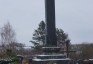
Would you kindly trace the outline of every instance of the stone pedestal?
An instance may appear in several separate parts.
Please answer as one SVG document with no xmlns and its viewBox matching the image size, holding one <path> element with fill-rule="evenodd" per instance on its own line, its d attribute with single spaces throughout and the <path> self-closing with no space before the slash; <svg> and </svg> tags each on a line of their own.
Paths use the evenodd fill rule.
<svg viewBox="0 0 93 64">
<path fill-rule="evenodd" d="M 67 57 L 63 54 L 59 54 L 58 52 L 60 51 L 60 47 L 42 47 L 42 48 L 44 52 L 44 53 L 40 55 L 36 55 L 32 57 L 34 58 L 29 60 L 31 60 L 31 64 L 73 64 L 73 60 L 72 60 L 68 58 L 65 58 Z"/>
</svg>

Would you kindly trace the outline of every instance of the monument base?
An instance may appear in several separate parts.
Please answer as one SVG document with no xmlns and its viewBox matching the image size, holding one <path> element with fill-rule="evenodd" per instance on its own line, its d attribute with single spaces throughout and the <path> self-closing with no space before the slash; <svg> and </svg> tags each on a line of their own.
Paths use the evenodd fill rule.
<svg viewBox="0 0 93 64">
<path fill-rule="evenodd" d="M 30 59 L 30 63 L 33 64 L 73 64 L 73 60 L 72 60 L 68 58 L 65 58 L 67 57 L 63 54 L 59 54 L 58 52 L 60 51 L 60 47 L 42 47 L 42 48 L 44 52 L 44 53 L 40 55 L 36 55 L 32 57 L 34 58 Z"/>
</svg>

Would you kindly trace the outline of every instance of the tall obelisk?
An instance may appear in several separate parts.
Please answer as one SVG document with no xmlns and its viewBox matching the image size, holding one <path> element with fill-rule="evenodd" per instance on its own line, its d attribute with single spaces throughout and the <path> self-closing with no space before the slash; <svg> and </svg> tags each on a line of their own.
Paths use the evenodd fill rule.
<svg viewBox="0 0 93 64">
<path fill-rule="evenodd" d="M 45 0 L 45 14 L 46 28 L 46 45 L 49 46 L 57 46 L 57 40 L 56 35 L 55 22 L 55 0 Z"/>
</svg>

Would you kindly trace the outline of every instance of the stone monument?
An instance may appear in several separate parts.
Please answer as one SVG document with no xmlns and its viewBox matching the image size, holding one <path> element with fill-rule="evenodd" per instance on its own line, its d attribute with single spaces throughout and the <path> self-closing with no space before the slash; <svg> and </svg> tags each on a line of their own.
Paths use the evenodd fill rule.
<svg viewBox="0 0 93 64">
<path fill-rule="evenodd" d="M 64 54 L 59 54 L 59 52 L 61 48 L 59 47 L 57 47 L 57 39 L 56 35 L 55 20 L 55 0 L 45 0 L 45 14 L 46 28 L 46 43 L 44 47 L 42 47 L 43 53 L 40 55 L 35 55 L 31 60 L 30 58 L 31 64 L 73 64 L 71 59 L 67 58 L 66 57 Z"/>
</svg>

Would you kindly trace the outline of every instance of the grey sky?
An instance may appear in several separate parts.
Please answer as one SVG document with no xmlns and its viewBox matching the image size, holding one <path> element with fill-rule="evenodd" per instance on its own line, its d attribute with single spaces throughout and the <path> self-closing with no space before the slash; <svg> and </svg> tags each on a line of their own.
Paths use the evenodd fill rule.
<svg viewBox="0 0 93 64">
<path fill-rule="evenodd" d="M 93 42 L 93 24 L 92 26 L 93 22 L 93 0 L 56 0 L 56 25 L 58 28 L 62 28 L 65 32 L 69 34 L 69 38 L 70 38 L 72 43 L 90 42 Z M 17 39 L 19 42 L 24 43 L 28 45 L 32 45 L 28 42 L 30 41 L 32 37 L 32 33 L 34 32 L 34 29 L 36 29 L 38 25 L 41 20 L 45 20 L 45 17 L 44 0 L 0 0 L 0 27 L 4 26 L 2 25 L 4 24 L 8 21 L 10 22 L 16 32 Z"/>
</svg>

